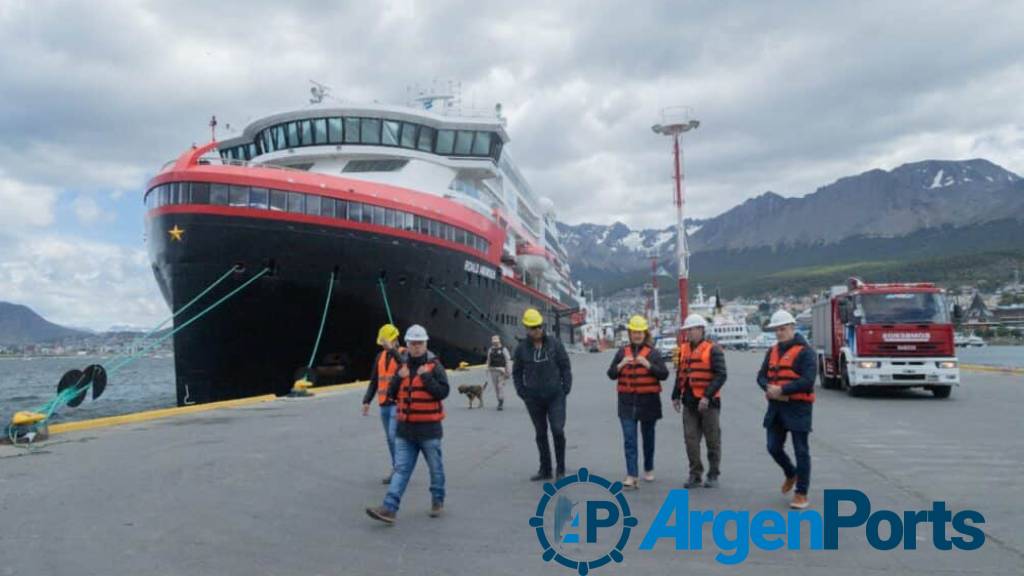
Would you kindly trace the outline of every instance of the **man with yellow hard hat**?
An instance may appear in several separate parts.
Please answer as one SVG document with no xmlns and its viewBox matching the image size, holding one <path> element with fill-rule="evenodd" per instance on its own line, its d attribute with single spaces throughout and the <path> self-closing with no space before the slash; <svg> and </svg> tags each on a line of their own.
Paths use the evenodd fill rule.
<svg viewBox="0 0 1024 576">
<path fill-rule="evenodd" d="M 395 403 L 387 397 L 388 387 L 392 378 L 401 365 L 401 354 L 405 351 L 398 345 L 399 329 L 391 324 L 385 324 L 378 330 L 377 343 L 381 348 L 372 367 L 368 386 L 363 399 L 362 412 L 363 416 L 368 416 L 371 402 L 375 395 L 380 409 L 380 417 L 385 433 L 391 461 L 391 472 L 383 479 L 382 483 L 389 484 L 395 468 L 395 438 L 397 427 L 397 421 L 395 417 Z"/>
<path fill-rule="evenodd" d="M 527 338 L 521 341 L 516 349 L 513 360 L 513 382 L 517 395 L 524 401 L 533 423 L 540 460 L 538 472 L 530 477 L 531 481 L 552 480 L 552 462 L 548 436 L 548 427 L 550 426 L 556 460 L 555 477 L 560 478 L 565 475 L 565 441 L 564 429 L 566 414 L 566 397 L 570 392 L 572 384 L 571 365 L 565 348 L 558 339 L 545 333 L 543 317 L 538 310 L 531 308 L 525 311 L 522 321 L 527 331 Z"/>
</svg>

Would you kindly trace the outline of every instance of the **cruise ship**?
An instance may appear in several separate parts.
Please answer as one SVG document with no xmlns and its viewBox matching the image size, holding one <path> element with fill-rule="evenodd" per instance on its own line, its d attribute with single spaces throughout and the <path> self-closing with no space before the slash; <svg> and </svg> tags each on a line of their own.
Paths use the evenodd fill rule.
<svg viewBox="0 0 1024 576">
<path fill-rule="evenodd" d="M 550 331 L 568 343 L 575 339 L 574 325 L 581 322 L 566 252 L 559 243 L 553 202 L 534 193 L 506 149 L 509 139 L 499 106 L 488 114 L 463 112 L 452 95 L 421 95 L 403 105 L 321 103 L 251 121 L 239 135 L 188 149 L 153 176 L 145 192 L 147 243 L 155 279 L 169 307 L 176 312 L 199 295 L 203 297 L 174 321 L 180 327 L 199 311 L 258 275 L 253 282 L 174 336 L 177 402 L 186 404 L 289 391 L 317 348 L 313 367 L 338 382 L 367 377 L 375 352 L 378 326 L 391 320 L 403 330 L 415 322 L 427 327 L 431 348 L 447 367 L 482 361 L 493 333 L 512 346 L 521 335 L 520 318 L 526 307 L 536 307 L 545 317 Z"/>
</svg>

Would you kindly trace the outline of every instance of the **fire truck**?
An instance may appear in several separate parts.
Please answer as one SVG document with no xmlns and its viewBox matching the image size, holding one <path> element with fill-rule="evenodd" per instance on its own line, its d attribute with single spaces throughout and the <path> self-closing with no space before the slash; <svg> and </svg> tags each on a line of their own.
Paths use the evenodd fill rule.
<svg viewBox="0 0 1024 576">
<path fill-rule="evenodd" d="M 870 388 L 925 388 L 939 398 L 947 398 L 960 381 L 959 368 L 954 345 L 954 329 L 943 291 L 931 283 L 903 283 L 871 284 L 852 277 L 845 286 L 832 287 L 813 307 L 812 324 L 812 342 L 818 353 L 820 382 L 825 389 L 846 389 L 851 396 Z"/>
</svg>

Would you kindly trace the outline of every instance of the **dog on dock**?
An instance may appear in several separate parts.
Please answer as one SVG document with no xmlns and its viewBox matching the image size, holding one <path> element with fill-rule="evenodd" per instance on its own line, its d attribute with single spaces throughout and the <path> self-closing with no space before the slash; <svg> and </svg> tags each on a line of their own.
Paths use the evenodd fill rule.
<svg viewBox="0 0 1024 576">
<path fill-rule="evenodd" d="M 472 410 L 473 400 L 477 399 L 479 408 L 483 408 L 483 401 L 484 391 L 487 386 L 486 382 L 482 385 L 469 385 L 465 384 L 458 386 L 457 390 L 461 394 L 466 395 L 469 403 L 468 408 Z"/>
</svg>

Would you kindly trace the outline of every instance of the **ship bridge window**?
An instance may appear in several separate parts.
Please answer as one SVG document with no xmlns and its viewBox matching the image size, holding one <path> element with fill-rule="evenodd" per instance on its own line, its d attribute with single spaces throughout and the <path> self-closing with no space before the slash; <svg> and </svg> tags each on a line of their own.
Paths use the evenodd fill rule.
<svg viewBox="0 0 1024 576">
<path fill-rule="evenodd" d="M 454 154 L 462 156 L 470 155 L 472 148 L 474 133 L 473 131 L 460 130 L 458 131 L 454 150 Z"/>
<path fill-rule="evenodd" d="M 429 152 L 433 150 L 436 131 L 432 128 L 424 126 L 420 127 L 420 128 L 417 140 L 417 148 L 422 151 Z"/>
<path fill-rule="evenodd" d="M 403 121 L 402 126 L 400 143 L 402 147 L 413 149 L 416 147 L 416 133 L 417 125 Z"/>
<path fill-rule="evenodd" d="M 365 144 L 380 144 L 381 140 L 381 120 L 373 118 L 364 118 L 361 120 L 360 135 L 360 143 Z"/>
<path fill-rule="evenodd" d="M 312 120 L 305 120 L 298 123 L 300 134 L 300 145 L 305 146 L 311 145 L 314 143 L 312 129 Z"/>
<path fill-rule="evenodd" d="M 274 128 L 275 146 L 276 150 L 280 150 L 285 149 L 288 147 L 286 136 L 285 127 L 284 125 L 280 125 Z"/>
<path fill-rule="evenodd" d="M 194 182 L 191 187 L 191 202 L 195 204 L 210 204 L 210 183 Z"/>
<path fill-rule="evenodd" d="M 348 219 L 355 221 L 361 221 L 362 217 L 362 206 L 360 203 L 350 202 L 348 205 Z"/>
<path fill-rule="evenodd" d="M 327 120 L 323 118 L 312 120 L 313 125 L 314 141 L 315 144 L 325 144 L 328 142 L 327 131 Z"/>
<path fill-rule="evenodd" d="M 398 171 L 408 164 L 408 159 L 386 159 L 382 160 L 349 160 L 341 171 L 345 173 L 370 172 L 387 172 Z"/>
<path fill-rule="evenodd" d="M 328 136 L 328 142 L 333 143 L 342 143 L 343 127 L 342 119 L 338 117 L 332 117 L 327 120 Z"/>
<path fill-rule="evenodd" d="M 490 153 L 491 141 L 491 133 L 487 132 L 477 132 L 472 147 L 472 155 L 478 155 L 485 156 Z"/>
<path fill-rule="evenodd" d="M 287 124 L 287 148 L 293 148 L 299 146 L 298 123 L 296 122 L 291 122 Z"/>
<path fill-rule="evenodd" d="M 382 142 L 384 145 L 395 146 L 399 145 L 399 139 L 401 126 L 401 122 L 396 121 L 387 120 L 383 122 L 383 127 Z"/>
<path fill-rule="evenodd" d="M 439 130 L 437 133 L 437 139 L 435 151 L 438 154 L 451 154 L 454 146 L 455 134 L 453 130 Z"/>
<path fill-rule="evenodd" d="M 344 141 L 347 143 L 360 143 L 360 118 L 345 117 L 344 120 Z"/>
</svg>

